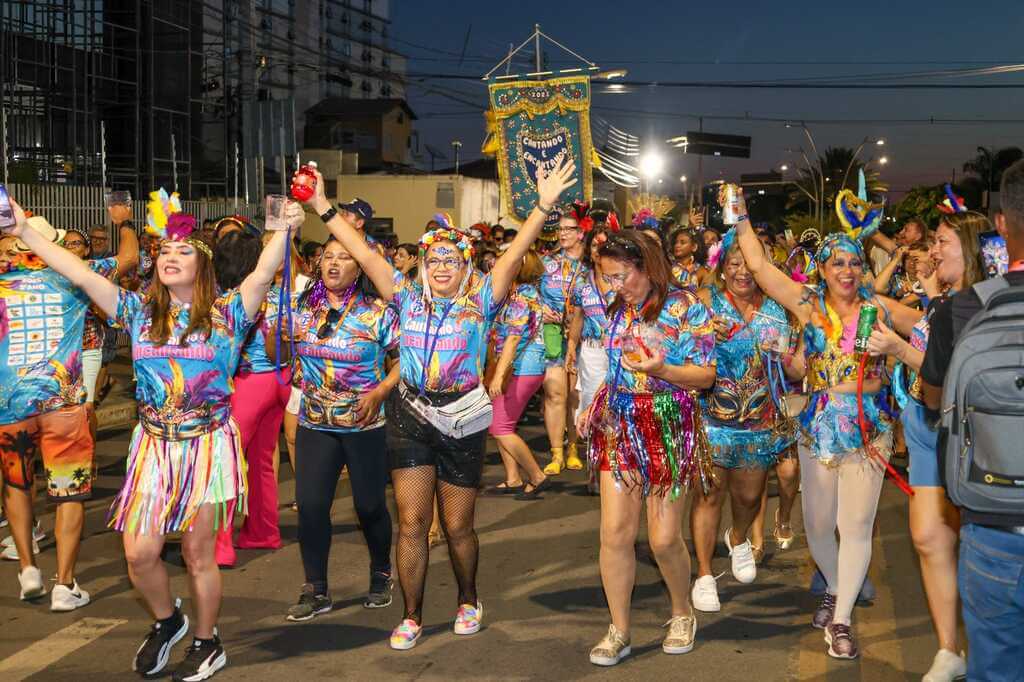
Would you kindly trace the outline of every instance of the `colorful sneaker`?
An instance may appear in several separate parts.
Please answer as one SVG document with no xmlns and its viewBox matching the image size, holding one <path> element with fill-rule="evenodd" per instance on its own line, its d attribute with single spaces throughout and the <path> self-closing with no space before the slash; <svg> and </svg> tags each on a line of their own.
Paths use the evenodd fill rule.
<svg viewBox="0 0 1024 682">
<path fill-rule="evenodd" d="M 825 629 L 832 621 L 836 606 L 836 596 L 826 592 L 814 614 L 812 620 L 813 627 L 820 629 Z"/>
<path fill-rule="evenodd" d="M 662 627 L 668 627 L 668 633 L 664 639 L 662 647 L 664 652 L 668 654 L 684 654 L 693 650 L 697 625 L 695 614 L 686 616 L 674 616 Z"/>
<path fill-rule="evenodd" d="M 84 606 L 90 603 L 90 596 L 88 592 L 80 589 L 75 580 L 71 588 L 59 583 L 55 585 L 51 591 L 51 611 L 58 612 L 68 612 Z"/>
<path fill-rule="evenodd" d="M 176 599 L 173 615 L 163 622 L 159 621 L 154 622 L 149 633 L 137 651 L 131 668 L 144 677 L 154 676 L 162 671 L 166 667 L 172 647 L 187 634 L 189 623 L 188 617 L 180 612 L 181 599 Z"/>
<path fill-rule="evenodd" d="M 631 653 L 630 640 L 611 623 L 606 636 L 590 651 L 589 659 L 592 664 L 602 666 L 614 666 Z"/>
<path fill-rule="evenodd" d="M 477 633 L 481 628 L 483 613 L 482 605 L 478 600 L 476 605 L 464 604 L 460 605 L 454 624 L 454 633 L 460 635 L 469 635 Z"/>
<path fill-rule="evenodd" d="M 405 618 L 392 632 L 390 638 L 390 648 L 397 650 L 408 650 L 413 648 L 419 640 L 423 627 L 410 618 Z"/>
<path fill-rule="evenodd" d="M 178 666 L 175 670 L 172 677 L 172 682 L 197 682 L 208 679 L 227 664 L 227 657 L 215 628 L 212 639 L 202 640 L 195 638 L 187 651 L 185 659 Z"/>
<path fill-rule="evenodd" d="M 19 572 L 18 578 L 20 585 L 20 599 L 26 601 L 40 598 L 45 595 L 46 591 L 40 570 L 34 566 L 29 566 Z"/>
<path fill-rule="evenodd" d="M 827 653 L 831 657 L 839 659 L 854 659 L 859 655 L 859 651 L 856 642 L 849 625 L 838 623 L 830 623 L 825 630 L 825 640 L 828 645 Z"/>
</svg>

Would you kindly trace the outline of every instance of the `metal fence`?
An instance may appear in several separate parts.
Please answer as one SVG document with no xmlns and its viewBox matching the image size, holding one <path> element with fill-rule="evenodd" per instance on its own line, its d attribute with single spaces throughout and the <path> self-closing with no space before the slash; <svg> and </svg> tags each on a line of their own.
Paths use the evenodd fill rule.
<svg viewBox="0 0 1024 682">
<path fill-rule="evenodd" d="M 9 194 L 21 205 L 35 214 L 45 217 L 54 227 L 87 231 L 93 227 L 109 225 L 110 221 L 106 209 L 106 193 L 110 190 L 95 186 L 50 185 L 29 184 L 11 184 L 7 186 Z M 200 223 L 207 219 L 216 219 L 227 215 L 238 214 L 257 222 L 263 221 L 264 213 L 264 204 L 247 204 L 240 200 L 225 199 L 218 200 L 182 201 L 183 210 L 195 216 Z M 132 206 L 134 224 L 141 227 L 145 222 L 147 197 L 133 198 Z"/>
</svg>

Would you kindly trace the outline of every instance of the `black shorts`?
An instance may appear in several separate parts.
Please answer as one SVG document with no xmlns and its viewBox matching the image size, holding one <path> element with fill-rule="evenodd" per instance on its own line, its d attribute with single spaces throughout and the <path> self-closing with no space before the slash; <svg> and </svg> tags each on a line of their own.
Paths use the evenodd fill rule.
<svg viewBox="0 0 1024 682">
<path fill-rule="evenodd" d="M 484 453 L 487 429 L 458 439 L 444 435 L 432 424 L 424 422 L 412 411 L 397 389 L 391 392 L 386 408 L 388 444 L 392 469 L 398 469 L 425 466 L 435 466 L 438 480 L 457 486 L 471 488 L 479 487 L 482 476 Z M 425 397 L 435 406 L 447 404 L 460 398 L 463 394 L 438 394 L 428 393 Z"/>
</svg>

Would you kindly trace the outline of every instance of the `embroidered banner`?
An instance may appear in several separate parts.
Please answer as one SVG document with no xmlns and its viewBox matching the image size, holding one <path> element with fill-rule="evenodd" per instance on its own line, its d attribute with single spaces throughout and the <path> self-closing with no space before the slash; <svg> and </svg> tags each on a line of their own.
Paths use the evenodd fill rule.
<svg viewBox="0 0 1024 682">
<path fill-rule="evenodd" d="M 546 80 L 490 81 L 489 88 L 488 134 L 483 147 L 484 153 L 496 154 L 502 200 L 514 218 L 522 222 L 529 214 L 537 202 L 536 179 L 538 166 L 550 170 L 556 168 L 566 156 L 574 160 L 579 181 L 561 197 L 567 203 L 578 200 L 589 202 L 592 196 L 592 170 L 593 152 L 589 118 L 590 98 L 590 80 L 586 75 Z M 556 238 L 556 223 L 552 221 L 545 229 L 542 239 Z"/>
</svg>

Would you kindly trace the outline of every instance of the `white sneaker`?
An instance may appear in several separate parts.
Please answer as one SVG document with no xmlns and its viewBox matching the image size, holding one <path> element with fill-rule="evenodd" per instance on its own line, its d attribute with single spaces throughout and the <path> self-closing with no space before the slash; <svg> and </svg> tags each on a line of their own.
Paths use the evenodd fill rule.
<svg viewBox="0 0 1024 682">
<path fill-rule="evenodd" d="M 90 603 L 90 596 L 88 592 L 80 589 L 75 580 L 71 589 L 62 584 L 56 584 L 51 591 L 51 611 L 58 612 L 64 612 L 71 611 L 84 606 Z"/>
<path fill-rule="evenodd" d="M 922 677 L 922 682 L 951 682 L 956 679 L 965 677 L 967 668 L 965 660 L 962 655 L 958 655 L 948 650 L 940 649 L 935 656 L 929 671 Z"/>
<path fill-rule="evenodd" d="M 18 561 L 20 558 L 17 548 L 12 542 L 9 546 L 6 546 L 0 554 L 0 558 L 11 561 Z M 41 552 L 37 541 L 34 538 L 32 544 L 33 555 L 37 555 Z"/>
<path fill-rule="evenodd" d="M 718 595 L 716 580 L 714 576 L 708 575 L 699 577 L 695 581 L 691 593 L 691 599 L 694 608 L 703 612 L 717 612 L 721 610 L 721 606 Z"/>
<path fill-rule="evenodd" d="M 756 562 L 749 539 L 733 548 L 730 541 L 731 527 L 725 531 L 724 539 L 731 558 L 731 567 L 733 575 L 738 582 L 746 584 L 754 582 L 757 573 Z"/>
<path fill-rule="evenodd" d="M 37 599 L 45 595 L 46 591 L 40 570 L 36 566 L 31 566 L 24 569 L 19 573 L 18 577 L 21 588 L 20 596 L 21 600 L 30 600 Z"/>
<path fill-rule="evenodd" d="M 41 528 L 41 522 L 37 520 L 33 526 L 33 539 L 37 542 L 43 541 L 46 537 L 46 533 Z M 13 536 L 9 536 L 0 541 L 0 546 L 5 547 L 14 546 L 14 540 Z M 4 523 L 0 527 L 8 524 Z"/>
</svg>

